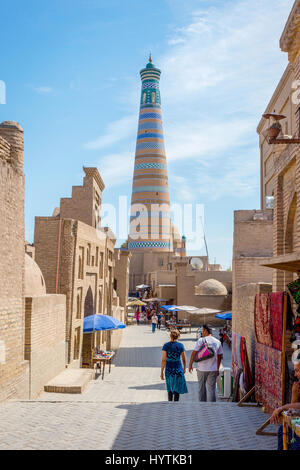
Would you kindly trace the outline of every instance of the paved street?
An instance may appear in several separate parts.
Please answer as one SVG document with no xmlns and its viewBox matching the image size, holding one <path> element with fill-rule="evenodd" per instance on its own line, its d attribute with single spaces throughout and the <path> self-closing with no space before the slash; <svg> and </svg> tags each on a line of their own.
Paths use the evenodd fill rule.
<svg viewBox="0 0 300 470">
<path fill-rule="evenodd" d="M 180 403 L 167 403 L 166 397 L 165 383 L 160 380 L 161 345 L 169 339 L 166 331 L 159 331 L 152 335 L 150 326 L 129 326 L 124 332 L 122 343 L 117 355 L 111 374 L 106 374 L 104 381 L 99 378 L 92 382 L 82 395 L 56 394 L 43 392 L 37 401 L 13 401 L 0 405 L 0 449 L 168 449 L 172 450 L 183 449 L 268 449 L 272 450 L 277 448 L 277 438 L 268 436 L 256 436 L 255 431 L 268 417 L 258 408 L 238 408 L 235 404 L 220 400 L 216 403 L 198 403 L 197 398 L 196 372 L 187 375 L 189 394 L 181 396 Z M 182 335 L 181 340 L 186 347 L 188 359 L 195 343 L 195 333 Z M 224 355 L 224 366 L 230 362 L 230 352 L 228 347 Z"/>
</svg>

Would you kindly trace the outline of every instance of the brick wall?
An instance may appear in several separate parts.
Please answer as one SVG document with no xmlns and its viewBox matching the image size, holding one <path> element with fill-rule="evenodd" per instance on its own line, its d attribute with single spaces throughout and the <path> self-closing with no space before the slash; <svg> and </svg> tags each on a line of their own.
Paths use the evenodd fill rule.
<svg viewBox="0 0 300 470">
<path fill-rule="evenodd" d="M 36 398 L 43 389 L 44 385 L 50 380 L 60 373 L 65 368 L 66 360 L 66 343 L 65 339 L 66 317 L 66 300 L 64 295 L 52 295 L 54 294 L 37 297 L 25 297 L 25 358 L 30 361 L 30 371 L 29 392 L 30 398 Z"/>
<path fill-rule="evenodd" d="M 272 292 L 272 284 L 256 283 L 251 283 L 237 286 L 233 301 L 233 310 L 232 331 L 245 337 L 246 341 L 247 351 L 251 369 L 254 375 L 255 357 L 255 345 L 256 341 L 255 337 L 254 320 L 254 309 L 255 295 L 259 293 L 267 293 Z"/>
<path fill-rule="evenodd" d="M 232 272 L 216 271 L 193 271 L 187 261 L 183 261 L 176 264 L 176 305 L 191 305 L 199 308 L 206 307 L 218 310 L 231 310 L 231 294 L 225 295 L 197 295 L 194 288 L 204 281 L 210 279 L 214 279 L 222 283 L 230 292 L 232 284 Z"/>
<path fill-rule="evenodd" d="M 28 397 L 28 362 L 24 360 L 24 305 L 23 301 L 24 283 L 24 185 L 23 162 L 23 132 L 18 123 L 6 122 L 0 125 L 0 237 L 1 241 L 0 248 L 0 373 L 0 401 L 9 398 Z"/>
<path fill-rule="evenodd" d="M 72 219 L 80 221 L 95 228 L 100 222 L 100 214 L 99 209 L 101 206 L 102 196 L 102 192 L 104 188 L 104 184 L 100 175 L 96 168 L 84 168 L 86 176 L 84 177 L 83 186 L 72 186 L 72 198 L 62 198 L 60 202 L 60 217 L 63 219 Z"/>
<path fill-rule="evenodd" d="M 80 367 L 82 358 L 81 351 L 87 347 L 83 343 L 83 321 L 85 316 L 98 313 L 111 315 L 113 303 L 117 301 L 113 297 L 114 269 L 114 237 L 110 238 L 110 230 L 103 231 L 94 227 L 90 218 L 88 224 L 79 219 L 80 213 L 94 214 L 94 202 L 101 203 L 99 192 L 104 186 L 98 171 L 93 168 L 85 168 L 86 175 L 83 187 L 73 189 L 72 198 L 62 201 L 60 214 L 52 217 L 36 217 L 34 242 L 36 254 L 36 260 L 40 267 L 45 279 L 48 293 L 58 293 L 66 295 L 66 340 L 68 347 L 68 363 L 70 367 Z M 88 196 L 81 199 L 80 207 L 76 205 L 80 198 L 77 194 L 82 194 L 87 191 Z M 61 216 L 75 214 L 78 219 L 66 219 Z M 105 339 L 101 340 L 103 344 L 109 345 L 110 339 L 110 333 Z M 123 286 L 126 276 L 125 272 L 121 276 L 120 289 Z"/>
</svg>

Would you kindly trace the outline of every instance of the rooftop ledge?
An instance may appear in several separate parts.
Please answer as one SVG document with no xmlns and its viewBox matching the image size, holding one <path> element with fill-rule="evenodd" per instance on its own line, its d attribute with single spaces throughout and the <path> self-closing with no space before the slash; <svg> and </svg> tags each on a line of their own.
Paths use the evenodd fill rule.
<svg viewBox="0 0 300 470">
<path fill-rule="evenodd" d="M 267 263 L 265 261 L 259 264 L 262 266 L 267 267 L 269 267 L 275 269 L 293 272 L 300 272 L 300 252 L 295 252 L 297 253 L 291 253 L 271 258 L 269 260 Z"/>
</svg>

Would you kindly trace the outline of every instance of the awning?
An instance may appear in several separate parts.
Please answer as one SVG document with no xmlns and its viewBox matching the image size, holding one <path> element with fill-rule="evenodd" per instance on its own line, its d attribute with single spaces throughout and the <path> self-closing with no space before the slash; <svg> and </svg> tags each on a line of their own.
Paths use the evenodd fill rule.
<svg viewBox="0 0 300 470">
<path fill-rule="evenodd" d="M 164 305 L 159 308 L 169 311 L 175 311 L 179 308 L 175 305 Z"/>
<path fill-rule="evenodd" d="M 136 286 L 136 288 L 137 290 L 146 289 L 150 287 L 151 286 L 143 284 L 141 285 Z"/>
<path fill-rule="evenodd" d="M 219 310 L 204 307 L 200 308 L 199 308 L 192 306 L 180 306 L 176 308 L 181 311 L 185 311 L 192 314 L 199 314 L 206 315 L 220 313 L 223 311 Z"/>
<path fill-rule="evenodd" d="M 147 302 L 165 302 L 169 299 L 157 298 L 151 298 L 149 299 L 144 299 L 146 303 Z"/>
<path fill-rule="evenodd" d="M 290 253 L 283 255 L 277 256 L 272 258 L 266 259 L 260 263 L 261 266 L 266 267 L 293 272 L 299 272 L 300 270 L 300 253 L 298 252 L 293 252 L 295 253 Z"/>
<path fill-rule="evenodd" d="M 95 331 L 105 331 L 110 330 L 121 329 L 126 328 L 126 325 L 115 318 L 110 316 L 106 315 L 95 314 L 84 318 L 83 327 L 83 333 L 89 333 Z"/>
<path fill-rule="evenodd" d="M 227 313 L 220 314 L 216 314 L 215 317 L 216 318 L 224 320 L 232 320 L 232 312 L 225 312 Z"/>
<path fill-rule="evenodd" d="M 127 306 L 143 306 L 147 305 L 147 303 L 142 301 L 138 299 L 136 300 L 134 300 L 127 303 Z"/>
</svg>

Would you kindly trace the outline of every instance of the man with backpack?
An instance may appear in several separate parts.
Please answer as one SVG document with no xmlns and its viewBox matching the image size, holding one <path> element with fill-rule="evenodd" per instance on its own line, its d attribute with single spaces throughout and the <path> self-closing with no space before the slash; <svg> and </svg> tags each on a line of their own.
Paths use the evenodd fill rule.
<svg viewBox="0 0 300 470">
<path fill-rule="evenodd" d="M 201 336 L 197 342 L 194 350 L 191 356 L 189 366 L 189 372 L 193 372 L 193 363 L 196 362 L 196 367 L 199 385 L 199 401 L 216 402 L 216 381 L 219 374 L 219 369 L 223 355 L 223 351 L 221 343 L 217 338 L 213 337 L 211 328 L 207 325 L 202 325 Z"/>
</svg>

